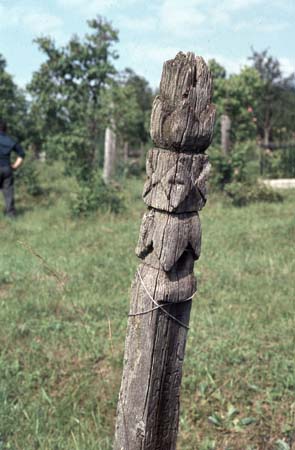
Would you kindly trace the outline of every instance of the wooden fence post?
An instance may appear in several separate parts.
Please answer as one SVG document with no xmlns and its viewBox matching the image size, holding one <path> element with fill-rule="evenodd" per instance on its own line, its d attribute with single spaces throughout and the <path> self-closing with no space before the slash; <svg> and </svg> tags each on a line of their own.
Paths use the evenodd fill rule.
<svg viewBox="0 0 295 450">
<path fill-rule="evenodd" d="M 212 90 L 212 81 L 210 72 L 203 59 L 191 53 L 178 53 L 175 58 L 164 63 L 159 95 L 154 100 L 151 121 L 151 136 L 155 146 L 149 152 L 147 159 L 147 180 L 144 187 L 143 198 L 149 208 L 143 219 L 136 253 L 142 260 L 133 283 L 130 314 L 126 342 L 123 375 L 118 405 L 114 450 L 175 450 L 178 430 L 180 385 L 192 298 L 196 290 L 196 280 L 193 273 L 194 261 L 200 256 L 201 230 L 198 212 L 206 202 L 206 184 L 210 167 L 205 151 L 211 142 L 215 117 L 215 107 L 211 104 Z"/>
</svg>

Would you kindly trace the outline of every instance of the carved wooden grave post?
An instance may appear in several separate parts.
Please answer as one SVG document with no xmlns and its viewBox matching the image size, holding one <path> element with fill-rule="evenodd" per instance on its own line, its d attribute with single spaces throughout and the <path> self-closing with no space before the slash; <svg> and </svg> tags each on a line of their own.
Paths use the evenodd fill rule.
<svg viewBox="0 0 295 450">
<path fill-rule="evenodd" d="M 143 198 L 149 209 L 143 218 L 136 253 L 142 260 L 133 283 L 130 314 L 126 342 L 123 377 L 119 399 L 114 450 L 175 450 L 179 417 L 179 400 L 182 369 L 192 298 L 196 290 L 196 280 L 193 272 L 195 260 L 199 259 L 201 242 L 201 230 L 198 212 L 206 203 L 206 183 L 210 168 L 207 156 L 204 152 L 211 142 L 215 117 L 215 107 L 211 104 L 212 90 L 212 81 L 210 72 L 203 59 L 191 53 L 178 53 L 175 59 L 165 62 L 160 86 L 160 93 L 154 100 L 151 121 L 151 136 L 155 146 L 149 152 L 147 159 L 147 180 L 144 187 Z"/>
</svg>

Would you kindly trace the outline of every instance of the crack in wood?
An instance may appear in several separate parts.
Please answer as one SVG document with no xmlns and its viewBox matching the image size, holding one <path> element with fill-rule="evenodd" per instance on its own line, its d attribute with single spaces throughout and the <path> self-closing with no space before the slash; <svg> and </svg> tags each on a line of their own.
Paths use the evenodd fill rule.
<svg viewBox="0 0 295 450">
<path fill-rule="evenodd" d="M 207 184 L 210 168 L 208 157 L 204 152 L 211 142 L 215 117 L 215 107 L 211 104 L 212 94 L 212 81 L 210 72 L 203 59 L 191 53 L 184 54 L 180 52 L 175 58 L 164 63 L 159 95 L 154 100 L 151 118 L 151 136 L 155 147 L 148 152 L 146 165 L 147 177 L 143 191 L 143 199 L 149 209 L 142 220 L 136 254 L 142 260 L 139 269 L 145 289 L 137 275 L 132 285 L 130 312 L 150 312 L 129 318 L 125 348 L 124 368 L 118 406 L 114 450 L 176 450 L 179 416 L 180 390 L 187 331 L 181 324 L 189 324 L 191 301 L 186 301 L 196 290 L 196 279 L 194 273 L 194 263 L 199 258 L 201 249 L 201 226 L 198 213 L 207 201 Z M 168 305 L 170 316 L 159 308 L 153 309 L 154 303 Z"/>
</svg>

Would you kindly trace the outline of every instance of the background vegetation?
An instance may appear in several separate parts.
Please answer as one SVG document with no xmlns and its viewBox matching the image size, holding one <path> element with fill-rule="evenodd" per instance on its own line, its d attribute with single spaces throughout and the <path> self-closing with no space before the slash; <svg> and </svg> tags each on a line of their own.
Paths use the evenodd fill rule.
<svg viewBox="0 0 295 450">
<path fill-rule="evenodd" d="M 10 133 L 22 142 L 36 159 L 45 152 L 48 161 L 64 161 L 64 176 L 74 176 L 77 180 L 82 200 L 94 206 L 93 198 L 88 198 L 85 192 L 95 189 L 104 161 L 104 134 L 107 126 L 113 128 L 116 134 L 118 151 L 117 176 L 141 172 L 146 149 L 151 145 L 149 135 L 149 119 L 153 98 L 155 94 L 146 80 L 129 69 L 118 74 L 113 63 L 118 57 L 115 46 L 118 39 L 118 33 L 106 19 L 98 17 L 88 22 L 90 32 L 83 38 L 74 35 L 65 46 L 58 47 L 50 37 L 37 37 L 35 43 L 45 57 L 45 61 L 34 74 L 25 91 L 18 88 L 7 71 L 4 57 L 0 56 L 0 113 L 9 122 Z M 283 74 L 278 60 L 266 51 L 258 52 L 252 49 L 248 66 L 244 67 L 239 74 L 227 75 L 225 69 L 215 60 L 208 61 L 214 78 L 214 93 L 213 100 L 217 107 L 217 121 L 212 152 L 218 174 L 216 188 L 223 188 L 226 183 L 245 180 L 245 173 L 250 176 L 246 179 L 253 183 L 259 175 L 266 177 L 295 177 L 295 152 L 294 147 L 295 125 L 295 93 L 294 74 L 288 77 Z M 223 113 L 228 115 L 232 121 L 229 153 L 222 152 L 220 146 L 220 119 Z M 101 196 L 97 196 L 96 208 L 100 207 Z M 244 180 L 239 180 L 237 174 L 243 172 Z"/>
<path fill-rule="evenodd" d="M 141 197 L 143 180 L 134 178 L 128 180 L 124 193 L 126 209 L 118 215 L 107 212 L 95 214 L 82 219 L 70 218 L 69 199 L 76 183 L 74 178 L 64 180 L 61 166 L 54 165 L 41 169 L 42 189 L 46 194 L 36 199 L 19 193 L 18 203 L 22 205 L 22 216 L 14 224 L 1 219 L 0 298 L 0 347 L 0 444 L 2 449 L 83 450 L 110 450 L 113 436 L 116 405 L 121 375 L 125 332 L 129 303 L 129 288 L 137 266 L 134 250 L 144 206 Z M 294 414 L 295 394 L 294 272 L 295 248 L 294 195 L 290 192 L 283 203 L 257 203 L 237 210 L 225 198 L 212 194 L 201 218 L 204 231 L 202 257 L 196 268 L 200 291 L 194 300 L 184 371 L 179 450 L 231 449 L 236 450 L 291 449 L 295 441 Z"/>
<path fill-rule="evenodd" d="M 99 17 L 89 22 L 89 34 L 82 39 L 75 36 L 63 47 L 58 48 L 50 38 L 36 38 L 36 44 L 47 58 L 24 91 L 17 86 L 7 71 L 4 57 L 0 57 L 0 113 L 9 123 L 10 132 L 28 149 L 28 157 L 16 180 L 18 220 L 10 223 L 0 213 L 0 450 L 110 450 L 113 437 L 115 412 L 121 375 L 124 341 L 129 301 L 129 288 L 137 263 L 133 252 L 144 207 L 141 200 L 145 155 L 150 144 L 148 131 L 153 92 L 147 81 L 129 69 L 117 74 L 114 65 L 118 32 L 105 20 Z M 237 75 L 229 75 L 217 61 L 210 61 L 215 86 L 214 97 L 218 113 L 214 141 L 208 152 L 213 166 L 210 199 L 202 215 L 204 233 L 202 259 L 196 268 L 200 290 L 194 302 L 184 372 L 179 450 L 289 450 L 295 448 L 295 424 L 294 242 L 295 236 L 294 195 L 290 192 L 283 195 L 265 188 L 258 180 L 262 177 L 295 177 L 294 137 L 295 129 L 295 80 L 282 74 L 278 60 L 267 53 L 253 50 L 248 65 Z M 107 186 L 102 178 L 104 132 L 107 126 L 113 127 L 119 141 L 115 181 Z M 220 118 L 226 112 L 232 121 L 230 150 L 224 153 L 220 145 Z"/>
</svg>

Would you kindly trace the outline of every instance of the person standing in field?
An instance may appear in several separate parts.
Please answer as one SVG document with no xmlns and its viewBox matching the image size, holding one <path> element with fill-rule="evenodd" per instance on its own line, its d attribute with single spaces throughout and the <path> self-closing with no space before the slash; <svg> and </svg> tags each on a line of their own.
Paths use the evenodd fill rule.
<svg viewBox="0 0 295 450">
<path fill-rule="evenodd" d="M 25 152 L 19 144 L 6 134 L 7 130 L 7 126 L 6 121 L 0 118 L 0 188 L 3 192 L 5 203 L 5 214 L 11 218 L 15 217 L 14 192 L 14 179 L 13 172 L 17 170 L 22 164 L 25 156 Z M 11 164 L 11 154 L 12 152 L 16 153 L 17 157 L 13 164 Z"/>
</svg>

